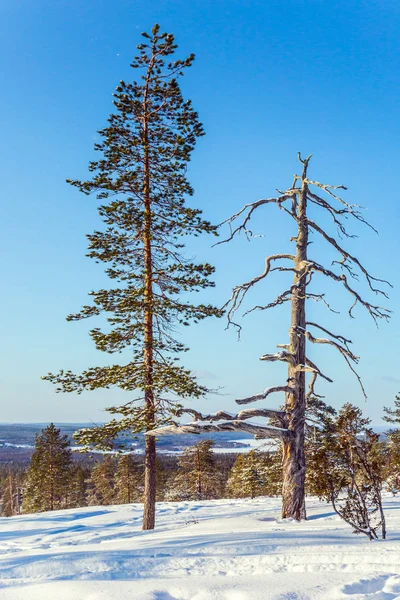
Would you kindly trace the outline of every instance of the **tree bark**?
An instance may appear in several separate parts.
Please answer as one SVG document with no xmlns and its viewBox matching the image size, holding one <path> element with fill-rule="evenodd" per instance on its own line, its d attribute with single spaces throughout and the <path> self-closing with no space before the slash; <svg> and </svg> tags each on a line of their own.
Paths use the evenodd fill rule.
<svg viewBox="0 0 400 600">
<path fill-rule="evenodd" d="M 145 444 L 145 478 L 144 501 L 144 509 L 142 530 L 154 529 L 155 525 L 156 484 L 156 444 L 154 436 L 147 436 Z"/>
<path fill-rule="evenodd" d="M 291 303 L 291 326 L 289 332 L 290 342 L 289 351 L 293 356 L 293 361 L 288 363 L 288 384 L 295 391 L 286 394 L 286 412 L 287 428 L 295 434 L 283 439 L 283 475 L 282 498 L 282 518 L 292 518 L 299 520 L 306 518 L 305 503 L 305 474 L 306 470 L 304 444 L 305 440 L 305 409 L 306 405 L 305 372 L 297 369 L 306 363 L 306 338 L 303 333 L 306 327 L 306 313 L 305 309 L 306 293 L 306 269 L 308 238 L 307 207 L 307 186 L 306 179 L 308 159 L 303 162 L 302 183 L 301 192 L 298 197 L 297 214 L 298 232 L 296 242 L 296 248 L 295 271 Z"/>
</svg>

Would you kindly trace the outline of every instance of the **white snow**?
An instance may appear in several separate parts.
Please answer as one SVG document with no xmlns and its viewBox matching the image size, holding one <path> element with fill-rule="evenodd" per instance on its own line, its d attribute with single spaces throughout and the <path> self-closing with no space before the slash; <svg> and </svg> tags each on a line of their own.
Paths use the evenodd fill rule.
<svg viewBox="0 0 400 600">
<path fill-rule="evenodd" d="M 308 502 L 308 521 L 299 523 L 279 518 L 279 498 L 258 498 L 254 500 L 225 500 L 158 504 L 156 531 L 141 532 L 142 505 L 130 505 L 74 509 L 0 519 L 0 600 L 264 600 L 305 600 L 310 599 L 333 600 L 400 600 L 400 498 L 387 497 L 385 501 L 388 529 L 388 541 L 369 542 L 365 536 L 357 535 L 334 514 L 330 506 L 314 500 Z"/>
</svg>

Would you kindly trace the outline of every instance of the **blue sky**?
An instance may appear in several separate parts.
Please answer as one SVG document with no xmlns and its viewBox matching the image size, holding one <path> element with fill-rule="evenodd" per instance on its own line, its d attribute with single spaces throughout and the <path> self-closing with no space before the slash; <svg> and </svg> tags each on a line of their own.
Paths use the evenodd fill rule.
<svg viewBox="0 0 400 600">
<path fill-rule="evenodd" d="M 182 83 L 184 94 L 192 99 L 208 132 L 194 152 L 188 175 L 196 190 L 194 201 L 212 221 L 219 222 L 247 202 L 275 194 L 275 189 L 288 187 L 297 168 L 296 152 L 313 153 L 309 176 L 323 182 L 347 184 L 346 200 L 369 207 L 367 215 L 380 232 L 379 238 L 367 228 L 353 227 L 360 237 L 346 244 L 377 275 L 391 280 L 394 286 L 388 306 L 395 312 L 390 324 L 382 323 L 380 330 L 360 308 L 353 322 L 346 315 L 346 299 L 337 286 L 321 283 L 335 307 L 343 309 L 340 317 L 324 312 L 320 306 L 310 306 L 310 315 L 352 338 L 369 399 L 365 403 L 354 379 L 339 356 L 326 347 L 318 352 L 318 361 L 335 383 L 321 386 L 328 402 L 337 407 L 347 400 L 358 404 L 378 424 L 384 405 L 390 404 L 400 387 L 399 354 L 399 221 L 398 176 L 400 125 L 400 44 L 399 39 L 400 5 L 393 1 L 204 1 L 62 0 L 20 0 L 0 5 L 1 117 L 2 226 L 0 249 L 3 292 L 0 297 L 1 325 L 1 421 L 102 421 L 105 417 L 103 409 L 122 394 L 106 391 L 76 395 L 56 395 L 50 384 L 40 381 L 40 375 L 63 368 L 78 370 L 110 360 L 94 350 L 87 332 L 94 323 L 66 323 L 65 316 L 87 302 L 87 292 L 105 284 L 101 269 L 85 257 L 86 235 L 98 226 L 95 200 L 83 196 L 64 182 L 67 177 L 85 177 L 97 130 L 103 126 L 112 108 L 112 92 L 119 80 L 134 76 L 129 66 L 142 32 L 158 21 L 162 29 L 175 34 L 181 56 L 194 51 L 197 59 Z M 261 364 L 257 357 L 286 342 L 290 316 L 284 308 L 246 318 L 240 343 L 234 331 L 225 331 L 225 321 L 209 321 L 184 332 L 192 352 L 183 358 L 210 386 L 223 388 L 220 396 L 201 403 L 204 410 L 235 409 L 234 399 L 285 380 L 284 366 Z M 209 299 L 221 305 L 234 285 L 262 271 L 264 256 L 287 248 L 293 225 L 271 206 L 259 213 L 256 229 L 263 236 L 248 244 L 244 238 L 211 250 L 208 238 L 190 249 L 216 265 L 216 286 Z M 249 302 L 271 301 L 284 283 L 278 276 L 255 291 Z M 322 243 L 311 247 L 320 262 L 333 258 Z M 270 398 L 269 407 L 277 404 L 280 398 Z"/>
</svg>

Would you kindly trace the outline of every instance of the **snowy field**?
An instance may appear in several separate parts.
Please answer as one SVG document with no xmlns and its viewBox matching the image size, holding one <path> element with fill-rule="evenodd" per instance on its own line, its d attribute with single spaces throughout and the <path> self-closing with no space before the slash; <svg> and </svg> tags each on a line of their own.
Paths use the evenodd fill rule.
<svg viewBox="0 0 400 600">
<path fill-rule="evenodd" d="M 349 527 L 341 522 L 328 505 L 313 501 L 308 503 L 309 521 L 300 523 L 279 520 L 279 499 L 259 498 L 254 500 L 225 500 L 201 502 L 163 503 L 158 504 L 157 530 L 150 532 L 141 532 L 141 505 L 134 505 L 85 508 L 0 519 L 0 600 L 13 600 L 281 600 L 357 600 L 361 599 L 388 600 L 400 599 L 400 498 L 387 498 L 385 505 L 388 524 L 388 541 L 369 542 L 365 536 L 354 535 Z"/>
</svg>

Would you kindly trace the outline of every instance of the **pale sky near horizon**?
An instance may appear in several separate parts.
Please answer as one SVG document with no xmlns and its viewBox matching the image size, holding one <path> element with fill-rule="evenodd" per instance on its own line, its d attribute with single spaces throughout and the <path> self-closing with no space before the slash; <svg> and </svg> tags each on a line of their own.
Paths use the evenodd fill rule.
<svg viewBox="0 0 400 600">
<path fill-rule="evenodd" d="M 397 195 L 400 127 L 400 4 L 393 1 L 254 0 L 182 1 L 75 0 L 20 0 L 0 5 L 1 97 L 2 232 L 0 237 L 3 292 L 0 298 L 2 343 L 1 350 L 1 422 L 104 422 L 104 407 L 128 395 L 114 391 L 61 395 L 39 376 L 61 368 L 77 370 L 115 360 L 94 350 L 87 332 L 96 322 L 66 323 L 65 316 L 89 301 L 86 293 L 105 284 L 101 268 L 85 257 L 86 235 L 99 226 L 95 199 L 86 197 L 64 182 L 66 178 L 86 177 L 97 130 L 104 126 L 112 108 L 112 92 L 120 79 L 134 78 L 129 66 L 142 32 L 157 22 L 176 36 L 179 57 L 195 51 L 196 61 L 181 83 L 185 97 L 191 98 L 207 131 L 193 154 L 188 176 L 196 191 L 191 203 L 203 209 L 205 216 L 216 224 L 249 202 L 291 185 L 293 173 L 299 170 L 296 153 L 313 154 L 309 177 L 331 184 L 340 183 L 347 185 L 346 200 L 368 207 L 367 217 L 380 232 L 348 222 L 349 228 L 360 236 L 343 242 L 376 276 L 391 280 L 394 287 L 386 304 L 394 313 L 390 323 L 382 322 L 379 329 L 360 307 L 351 321 L 345 313 L 350 301 L 338 285 L 321 283 L 333 307 L 341 310 L 341 316 L 331 314 L 318 305 L 309 306 L 309 315 L 353 340 L 355 353 L 361 356 L 359 367 L 369 398 L 365 403 L 356 381 L 339 355 L 329 348 L 318 349 L 318 362 L 335 383 L 320 385 L 327 401 L 337 407 L 349 400 L 362 407 L 375 424 L 380 422 L 383 405 L 390 405 L 400 388 L 399 353 L 399 271 L 398 266 L 400 209 Z M 183 332 L 191 350 L 183 359 L 208 385 L 222 390 L 201 403 L 199 408 L 237 410 L 233 398 L 255 393 L 285 380 L 285 366 L 259 362 L 259 356 L 286 342 L 289 319 L 287 306 L 245 317 L 241 342 L 233 330 L 225 331 L 226 320 L 208 320 Z M 286 215 L 271 206 L 260 211 L 253 227 L 261 236 L 248 243 L 244 238 L 211 249 L 211 238 L 190 245 L 190 252 L 216 266 L 216 287 L 206 299 L 220 305 L 229 297 L 232 287 L 262 271 L 266 255 L 288 249 L 293 228 Z M 276 275 L 256 290 L 245 307 L 272 300 L 284 284 L 284 275 Z M 334 256 L 318 241 L 309 250 L 328 265 Z M 276 407 L 282 398 L 272 396 L 264 406 Z M 359 288 L 371 301 L 375 299 L 360 280 Z M 324 220 L 332 235 L 335 230 Z"/>
</svg>

